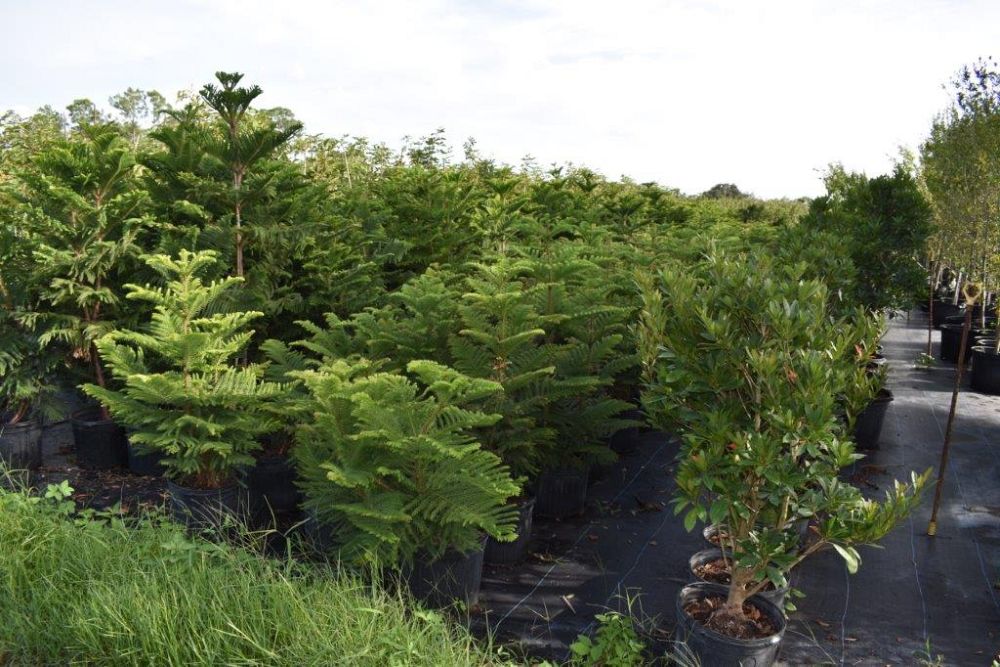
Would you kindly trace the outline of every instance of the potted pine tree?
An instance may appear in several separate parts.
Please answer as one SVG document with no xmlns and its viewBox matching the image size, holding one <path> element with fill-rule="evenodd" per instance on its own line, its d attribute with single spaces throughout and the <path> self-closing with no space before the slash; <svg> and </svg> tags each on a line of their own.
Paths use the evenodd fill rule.
<svg viewBox="0 0 1000 667">
<path fill-rule="evenodd" d="M 561 241 L 553 244 L 528 265 L 529 286 L 545 332 L 541 349 L 554 366 L 553 378 L 546 387 L 548 399 L 541 416 L 541 423 L 556 432 L 556 445 L 540 450 L 542 473 L 539 479 L 539 514 L 560 518 L 581 513 L 585 506 L 589 469 L 612 461 L 616 456 L 606 444 L 611 435 L 635 423 L 621 417 L 633 404 L 609 397 L 607 393 L 617 375 L 634 365 L 634 356 L 621 354 L 628 309 L 613 305 L 605 271 L 584 256 L 586 247 L 569 241 Z"/>
<path fill-rule="evenodd" d="M 550 403 L 555 367 L 550 354 L 542 345 L 545 334 L 541 317 L 533 302 L 533 295 L 518 275 L 526 270 L 526 264 L 507 259 L 501 259 L 491 264 L 478 264 L 466 284 L 468 289 L 458 307 L 461 331 L 451 337 L 450 348 L 455 367 L 468 375 L 497 383 L 503 390 L 486 396 L 481 406 L 484 411 L 501 415 L 500 419 L 478 429 L 477 434 L 484 447 L 501 458 L 518 481 L 537 480 L 543 451 L 554 447 L 557 434 L 554 429 L 541 423 L 545 407 Z M 488 539 L 487 552 L 488 562 L 506 564 L 518 563 L 527 552 L 536 505 L 534 494 L 525 493 L 511 502 L 520 517 L 517 540 L 508 543 Z M 582 483 L 583 494 L 586 489 L 586 475 L 584 471 Z"/>
<path fill-rule="evenodd" d="M 0 308 L 0 463 L 9 470 L 38 468 L 42 461 L 42 417 L 45 412 L 54 410 L 51 399 L 54 393 L 52 366 L 34 335 L 5 311 Z"/>
<path fill-rule="evenodd" d="M 4 225 L 0 230 L 0 463 L 10 470 L 37 468 L 41 464 L 42 409 L 50 406 L 49 400 L 54 390 L 53 377 L 55 359 L 39 341 L 37 334 L 32 328 L 32 301 L 30 273 L 31 261 L 31 245 L 12 225 Z"/>
<path fill-rule="evenodd" d="M 328 360 L 316 369 L 292 373 L 303 381 L 310 395 L 310 416 L 297 430 L 293 455 L 297 462 L 307 510 L 328 528 L 333 550 L 345 561 L 401 567 L 414 595 L 433 604 L 448 604 L 457 599 L 473 605 L 478 595 L 485 534 L 501 540 L 513 539 L 517 512 L 506 502 L 520 493 L 520 486 L 512 480 L 508 469 L 495 454 L 484 450 L 473 434 L 499 420 L 499 415 L 483 413 L 474 407 L 483 399 L 502 390 L 497 383 L 469 377 L 432 361 L 411 361 L 405 373 L 380 371 L 369 361 Z"/>
<path fill-rule="evenodd" d="M 143 330 L 114 330 L 96 341 L 101 358 L 122 386 L 118 390 L 87 383 L 82 390 L 105 406 L 116 420 L 130 429 L 133 444 L 162 454 L 175 517 L 193 527 L 220 526 L 229 515 L 243 510 L 239 471 L 254 462 L 251 453 L 259 447 L 258 436 L 276 430 L 280 425 L 266 406 L 284 391 L 283 385 L 263 380 L 263 366 L 237 363 L 253 334 L 248 325 L 261 315 L 256 312 L 226 312 L 219 308 L 229 290 L 242 280 L 233 276 L 205 284 L 199 276 L 217 262 L 214 251 L 181 251 L 176 260 L 165 255 L 147 255 L 144 262 L 164 279 L 164 287 L 127 285 L 127 298 L 152 304 L 153 316 Z"/>
<path fill-rule="evenodd" d="M 450 273 L 432 268 L 409 281 L 389 296 L 386 304 L 379 308 L 371 307 L 344 320 L 332 312 L 325 314 L 325 327 L 306 321 L 297 322 L 310 336 L 289 344 L 271 338 L 259 346 L 269 362 L 267 372 L 269 379 L 288 384 L 288 389 L 273 406 L 274 416 L 285 425 L 282 430 L 265 438 L 265 445 L 249 477 L 251 497 L 260 497 L 271 509 L 287 509 L 298 503 L 299 495 L 294 482 L 296 470 L 287 456 L 294 444 L 294 428 L 306 416 L 301 413 L 307 393 L 293 371 L 305 370 L 322 362 L 359 355 L 377 361 L 379 368 L 403 372 L 410 361 L 424 358 L 446 363 L 449 359 L 448 340 L 458 325 L 455 302 L 457 296 L 451 285 L 455 278 Z"/>
<path fill-rule="evenodd" d="M 134 157 L 128 143 L 113 124 L 82 125 L 73 136 L 61 139 L 37 157 L 33 169 L 22 174 L 26 228 L 35 242 L 33 276 L 40 292 L 38 325 L 42 344 L 57 343 L 66 346 L 71 369 L 101 387 L 107 386 L 107 378 L 94 341 L 115 326 L 120 318 L 120 279 L 128 269 L 128 260 L 137 254 L 135 238 L 143 224 L 142 214 L 147 195 L 136 186 Z M 72 415 L 72 421 L 78 465 L 93 468 L 106 468 L 124 465 L 127 459 L 125 434 L 119 424 L 114 423 L 105 409 L 96 406 Z"/>
<path fill-rule="evenodd" d="M 729 560 L 728 586 L 700 582 L 683 588 L 677 600 L 678 636 L 705 665 L 772 664 L 786 626 L 782 610 L 757 594 L 770 585 L 779 590 L 787 586 L 787 573 L 809 556 L 828 546 L 838 550 L 852 573 L 861 561 L 855 546 L 877 542 L 914 508 L 929 473 L 914 475 L 910 485 L 897 483 L 881 504 L 864 498 L 858 489 L 838 480 L 840 470 L 859 458 L 850 439 L 844 438 L 838 412 L 846 384 L 857 379 L 857 365 L 868 362 L 862 355 L 847 364 L 856 341 L 865 339 L 871 324 L 828 316 L 827 289 L 821 282 L 801 279 L 802 266 L 776 267 L 764 256 L 728 256 L 711 252 L 699 266 L 665 270 L 659 277 L 641 276 L 644 306 L 640 335 L 649 354 L 643 358 L 646 389 L 643 398 L 648 414 L 659 427 L 679 429 L 683 442 L 677 465 L 675 508 L 689 531 L 700 521 L 726 526 L 720 545 Z M 796 524 L 804 518 L 811 521 L 809 537 L 803 542 Z"/>
</svg>

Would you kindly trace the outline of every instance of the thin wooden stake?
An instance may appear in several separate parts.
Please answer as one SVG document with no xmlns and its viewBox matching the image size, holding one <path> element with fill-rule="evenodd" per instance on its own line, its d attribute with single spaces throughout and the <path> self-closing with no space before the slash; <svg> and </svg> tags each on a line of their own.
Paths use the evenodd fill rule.
<svg viewBox="0 0 1000 667">
<path fill-rule="evenodd" d="M 926 353 L 928 357 L 933 356 L 932 349 L 932 334 L 933 330 L 934 308 L 935 285 L 932 282 L 929 292 L 928 326 L 927 337 L 927 349 Z"/>
<path fill-rule="evenodd" d="M 942 448 L 931 516 L 927 531 L 928 536 L 936 536 L 937 518 L 948 461 L 952 434 L 961 382 L 964 370 L 966 349 L 971 322 L 973 306 L 981 293 L 980 287 L 973 283 L 967 283 L 962 290 L 966 300 L 966 307 L 954 385 L 949 415 Z"/>
</svg>

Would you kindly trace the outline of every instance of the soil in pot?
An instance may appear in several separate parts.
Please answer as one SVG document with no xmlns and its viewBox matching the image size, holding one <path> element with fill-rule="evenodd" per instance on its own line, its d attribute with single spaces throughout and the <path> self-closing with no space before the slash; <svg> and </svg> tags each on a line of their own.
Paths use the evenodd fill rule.
<svg viewBox="0 0 1000 667">
<path fill-rule="evenodd" d="M 731 569 L 730 562 L 725 558 L 723 550 L 716 548 L 699 551 L 689 559 L 689 569 L 694 576 L 702 581 L 728 586 L 731 582 Z M 785 598 L 788 592 L 788 588 L 777 589 L 769 581 L 765 588 L 758 595 L 766 599 L 781 609 L 784 605 Z"/>
<path fill-rule="evenodd" d="M 877 449 L 887 410 L 893 399 L 892 391 L 883 388 L 876 397 L 857 417 L 853 435 L 859 449 Z"/>
<path fill-rule="evenodd" d="M 512 565 L 521 562 L 527 553 L 532 531 L 535 502 L 534 497 L 517 502 L 518 513 L 517 538 L 511 542 L 500 542 L 491 536 L 487 536 L 484 558 L 485 563 L 496 565 Z"/>
<path fill-rule="evenodd" d="M 485 537 L 481 546 L 466 553 L 450 550 L 437 560 L 430 560 L 425 556 L 418 555 L 410 566 L 403 569 L 403 577 L 415 599 L 435 607 L 445 607 L 453 604 L 457 601 L 469 606 L 477 604 L 481 583 L 485 544 Z"/>
<path fill-rule="evenodd" d="M 96 469 L 108 469 L 126 465 L 128 461 L 127 439 L 124 430 L 112 420 L 103 416 L 100 408 L 89 408 L 72 414 L 71 424 L 74 437 L 77 463 L 81 468 Z"/>
<path fill-rule="evenodd" d="M 18 470 L 33 470 L 38 468 L 42 461 L 42 450 L 41 446 L 42 430 L 40 423 L 34 418 L 26 417 L 14 424 L 8 423 L 9 416 L 0 414 L 0 461 L 9 471 Z"/>
<path fill-rule="evenodd" d="M 170 493 L 172 517 L 192 530 L 210 529 L 217 530 L 228 525 L 237 525 L 245 522 L 247 502 L 246 494 L 241 484 L 235 483 L 216 489 L 198 489 L 182 486 L 168 479 L 167 486 Z"/>
<path fill-rule="evenodd" d="M 259 458 L 254 467 L 249 470 L 247 479 L 252 507 L 256 513 L 264 513 L 293 511 L 297 508 L 302 496 L 296 484 L 298 478 L 296 469 L 292 461 L 287 456 L 275 456 Z"/>
<path fill-rule="evenodd" d="M 551 469 L 541 474 L 538 480 L 536 496 L 535 515 L 559 519 L 582 514 L 585 508 L 588 483 L 588 468 L 570 468 Z"/>
<path fill-rule="evenodd" d="M 684 587 L 679 593 L 676 604 L 677 626 L 675 639 L 682 642 L 702 667 L 728 667 L 735 665 L 766 667 L 774 663 L 786 628 L 784 616 L 776 606 L 759 596 L 751 596 L 743 606 L 748 623 L 724 622 L 716 616 L 717 610 L 726 602 L 727 588 L 717 584 L 699 582 Z"/>
<path fill-rule="evenodd" d="M 714 524 L 710 524 L 705 526 L 702 532 L 704 540 L 710 545 L 715 548 L 724 549 L 723 545 L 723 541 L 728 539 L 728 533 L 725 528 Z"/>
</svg>

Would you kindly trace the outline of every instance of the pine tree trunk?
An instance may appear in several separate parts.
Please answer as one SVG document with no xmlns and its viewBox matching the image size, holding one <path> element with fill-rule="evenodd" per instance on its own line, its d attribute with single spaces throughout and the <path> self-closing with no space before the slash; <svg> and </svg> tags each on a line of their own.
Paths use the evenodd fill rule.
<svg viewBox="0 0 1000 667">
<path fill-rule="evenodd" d="M 90 351 L 97 385 L 102 388 L 106 388 L 106 381 L 98 350 L 95 343 L 91 343 L 91 349 Z M 101 419 L 105 420 L 110 419 L 110 414 L 106 406 L 101 403 L 100 410 Z"/>
</svg>

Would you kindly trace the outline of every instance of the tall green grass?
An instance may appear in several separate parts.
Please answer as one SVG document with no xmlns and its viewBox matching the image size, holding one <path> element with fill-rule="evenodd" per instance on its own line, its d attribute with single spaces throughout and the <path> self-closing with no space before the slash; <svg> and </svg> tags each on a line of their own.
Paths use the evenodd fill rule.
<svg viewBox="0 0 1000 667">
<path fill-rule="evenodd" d="M 120 520 L 72 518 L 65 500 L 36 498 L 23 491 L 0 491 L 0 664 L 199 665 L 434 665 L 490 665 L 499 662 L 487 646 L 478 646 L 467 632 L 438 613 L 409 609 L 404 601 L 357 578 L 322 566 L 267 558 L 247 550 L 187 538 L 178 527 L 149 517 L 130 524 Z"/>
</svg>

